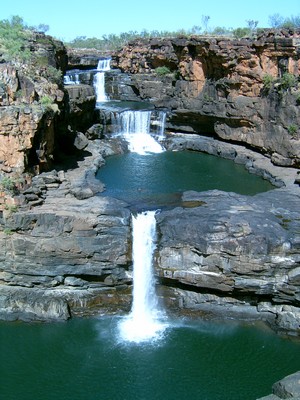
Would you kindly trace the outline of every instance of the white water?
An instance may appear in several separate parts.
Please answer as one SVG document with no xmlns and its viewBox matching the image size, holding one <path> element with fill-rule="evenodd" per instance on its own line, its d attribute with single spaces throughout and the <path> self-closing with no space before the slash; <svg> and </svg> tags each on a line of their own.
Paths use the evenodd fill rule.
<svg viewBox="0 0 300 400">
<path fill-rule="evenodd" d="M 103 71 L 107 71 L 110 70 L 110 63 L 111 59 L 102 59 L 98 61 L 97 70 L 97 71 L 94 77 L 94 82 L 93 82 L 96 95 L 96 103 L 99 103 L 104 102 L 108 100 L 108 98 L 105 91 L 105 72 Z"/>
<path fill-rule="evenodd" d="M 129 151 L 143 155 L 149 153 L 159 153 L 164 151 L 163 147 L 155 138 L 156 135 L 159 140 L 163 140 L 164 130 L 165 113 L 159 112 L 158 117 L 154 122 L 157 128 L 152 137 L 150 130 L 151 128 L 151 119 L 152 111 L 133 111 L 127 110 L 120 113 L 118 113 L 112 116 L 113 124 L 116 127 L 115 132 L 119 135 L 123 136 L 128 143 Z"/>
<path fill-rule="evenodd" d="M 164 138 L 164 134 L 166 117 L 166 112 L 162 111 L 158 111 L 157 113 L 157 117 L 153 124 L 156 128 L 156 133 L 155 131 L 156 136 L 160 139 L 162 139 Z"/>
<path fill-rule="evenodd" d="M 132 217 L 133 229 L 132 238 L 133 236 L 133 300 L 132 309 L 130 315 L 120 322 L 120 338 L 125 341 L 137 342 L 137 343 L 145 341 L 158 339 L 166 328 L 166 324 L 160 322 L 159 317 L 161 316 L 155 291 L 155 285 L 152 268 L 153 266 L 153 256 L 156 245 L 155 243 L 156 237 L 156 228 L 155 211 L 147 211 Z"/>
<path fill-rule="evenodd" d="M 80 84 L 79 75 L 80 74 L 74 73 L 69 73 L 64 76 L 64 84 L 67 85 L 78 85 Z"/>
</svg>

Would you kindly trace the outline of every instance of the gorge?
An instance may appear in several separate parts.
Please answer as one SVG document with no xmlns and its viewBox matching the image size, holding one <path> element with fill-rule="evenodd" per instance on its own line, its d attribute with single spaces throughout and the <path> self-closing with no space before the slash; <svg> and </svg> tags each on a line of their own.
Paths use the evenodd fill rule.
<svg viewBox="0 0 300 400">
<path fill-rule="evenodd" d="M 156 163 L 164 174 L 160 153 L 163 147 L 169 154 L 184 156 L 186 151 L 215 157 L 214 166 L 220 157 L 233 166 L 245 169 L 245 186 L 254 178 L 265 180 L 266 189 L 246 193 L 233 190 L 187 188 L 172 193 L 172 200 L 157 202 L 157 195 L 151 209 L 155 210 L 156 236 L 153 264 L 158 300 L 171 316 L 190 317 L 201 323 L 204 330 L 216 330 L 206 322 L 232 319 L 239 321 L 263 321 L 280 334 L 300 337 L 300 213 L 299 204 L 300 110 L 299 105 L 300 31 L 268 30 L 255 37 L 239 39 L 199 37 L 138 40 L 108 55 L 94 50 L 66 50 L 62 43 L 38 33 L 29 46 L 39 62 L 33 65 L 19 65 L 3 59 L 0 65 L 0 188 L 0 318 L 5 321 L 58 321 L 77 316 L 128 314 L 132 304 L 133 212 L 146 210 L 138 198 L 136 209 L 125 199 L 106 192 L 101 176 L 113 157 L 125 157 L 136 148 L 129 139 L 142 132 L 145 157 L 157 156 Z M 282 370 L 268 378 L 268 385 L 280 378 L 279 372 L 289 374 L 298 368 L 291 354 L 290 365 L 271 357 L 269 362 L 285 365 Z M 256 341 L 254 333 L 250 340 L 262 350 L 270 338 Z M 148 148 L 148 138 L 157 139 L 154 152 Z M 299 349 L 283 344 L 284 351 L 297 354 Z M 56 70 L 63 71 L 65 85 L 55 75 Z M 192 359 L 194 339 L 191 339 L 188 351 Z M 74 327 L 90 323 L 72 321 Z M 116 324 L 103 316 L 104 324 Z M 238 179 L 231 174 L 233 189 Z M 188 338 L 190 330 L 185 325 L 184 333 Z M 13 325 L 7 324 L 2 329 L 9 331 Z M 222 392 L 214 394 L 214 399 L 221 398 Z M 255 364 L 263 352 L 257 352 Z M 191 392 L 196 396 L 198 392 L 196 386 Z M 270 339 L 279 345 L 280 338 Z M 31 332 L 45 329 L 36 327 Z"/>
</svg>

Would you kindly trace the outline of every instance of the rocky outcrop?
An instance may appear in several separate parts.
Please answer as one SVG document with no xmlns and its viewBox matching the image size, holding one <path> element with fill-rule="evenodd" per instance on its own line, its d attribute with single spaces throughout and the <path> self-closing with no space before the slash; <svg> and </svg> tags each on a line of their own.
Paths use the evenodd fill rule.
<svg viewBox="0 0 300 400">
<path fill-rule="evenodd" d="M 83 70 L 96 69 L 97 65 L 100 58 L 105 58 L 110 56 L 112 52 L 106 51 L 108 52 L 95 49 L 68 48 L 68 70 L 76 69 Z"/>
<path fill-rule="evenodd" d="M 130 211 L 118 200 L 93 195 L 103 190 L 101 183 L 93 178 L 95 171 L 104 160 L 99 153 L 86 158 L 76 171 L 43 173 L 34 179 L 32 188 L 24 191 L 22 195 L 27 198 L 27 206 L 19 208 L 16 212 L 4 211 L 0 232 L 0 258 L 1 262 L 0 277 L 1 294 L 0 299 L 0 319 L 44 320 L 65 319 L 75 314 L 92 312 L 94 307 L 105 309 L 111 306 L 127 307 L 130 299 L 126 289 L 131 280 L 128 272 L 131 255 L 129 251 L 131 238 Z M 111 146 L 97 143 L 96 147 L 102 149 L 102 154 L 112 154 Z M 94 154 L 92 145 L 87 150 Z"/>
<path fill-rule="evenodd" d="M 62 43 L 42 34 L 32 33 L 32 37 L 28 42 L 28 48 L 30 52 L 30 58 L 28 62 L 9 61 L 1 60 L 0 69 L 0 170 L 20 174 L 32 167 L 42 170 L 51 167 L 55 145 L 55 130 L 60 111 L 64 105 L 64 94 L 62 86 L 62 76 L 67 64 L 67 57 L 65 49 Z"/>
<path fill-rule="evenodd" d="M 170 211 L 163 211 L 157 217 L 160 241 L 158 248 L 157 268 L 162 281 L 176 289 L 182 307 L 203 310 L 211 310 L 228 315 L 236 313 L 265 318 L 274 318 L 279 327 L 296 332 L 300 330 L 299 244 L 300 246 L 299 225 L 300 216 L 297 207 L 299 196 L 290 195 L 278 189 L 270 192 L 250 197 L 216 191 L 201 193 L 185 193 L 183 199 L 187 207 L 191 204 L 197 206 L 190 208 L 176 208 Z"/>
<path fill-rule="evenodd" d="M 68 123 L 72 130 L 84 132 L 93 125 L 94 122 L 96 122 L 96 116 L 95 112 L 96 98 L 94 90 L 90 85 L 85 85 L 81 84 L 79 85 L 67 85 L 65 89 L 67 93 L 68 100 L 68 104 L 67 117 Z"/>
<path fill-rule="evenodd" d="M 297 170 L 273 166 L 271 161 L 261 155 L 236 145 L 231 145 L 208 138 L 197 137 L 183 134 L 169 139 L 168 148 L 175 150 L 186 149 L 202 151 L 224 157 L 245 165 L 248 170 L 262 176 L 281 188 L 249 197 L 231 193 L 212 191 L 203 193 L 185 192 L 182 197 L 182 205 L 172 210 L 162 211 L 157 217 L 158 234 L 159 239 L 156 263 L 157 273 L 162 283 L 169 287 L 168 298 L 177 299 L 168 303 L 170 307 L 197 312 L 204 312 L 235 317 L 267 320 L 274 329 L 296 335 L 300 333 L 299 290 L 298 274 L 299 266 L 299 215 L 298 208 L 300 193 L 299 188 L 294 183 Z"/>
<path fill-rule="evenodd" d="M 191 132 L 220 137 L 222 140 L 239 142 L 250 146 L 271 156 L 274 163 L 278 165 L 299 166 L 300 154 L 300 145 L 299 128 L 300 124 L 299 89 L 286 87 L 279 78 L 289 73 L 298 79 L 300 66 L 299 54 L 300 32 L 276 31 L 270 30 L 255 39 L 231 40 L 233 39 L 200 37 L 140 40 L 131 43 L 115 56 L 112 64 L 131 75 L 131 85 L 141 98 L 149 100 L 159 107 L 170 108 L 167 127 L 170 131 Z M 157 67 L 167 67 L 170 73 L 161 77 L 157 72 Z M 265 82 L 266 77 L 274 81 L 276 86 L 266 87 Z"/>
<path fill-rule="evenodd" d="M 257 400 L 274 400 L 287 399 L 296 400 L 300 398 L 300 372 L 296 372 L 296 373 L 290 375 L 277 382 L 273 384 L 272 390 L 273 394 L 264 397 Z"/>
</svg>

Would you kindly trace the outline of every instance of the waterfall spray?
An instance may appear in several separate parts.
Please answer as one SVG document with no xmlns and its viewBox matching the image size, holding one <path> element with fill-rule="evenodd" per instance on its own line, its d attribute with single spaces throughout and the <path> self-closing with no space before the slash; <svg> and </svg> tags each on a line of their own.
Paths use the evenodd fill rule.
<svg viewBox="0 0 300 400">
<path fill-rule="evenodd" d="M 166 326 L 159 321 L 160 314 L 157 298 L 155 292 L 154 280 L 152 268 L 153 268 L 153 254 L 156 246 L 155 242 L 156 238 L 156 228 L 155 211 L 147 211 L 132 217 L 133 225 L 133 298 L 132 309 L 130 315 L 120 323 L 120 332 L 122 339 L 128 341 L 139 342 L 156 339 L 162 334 Z"/>
</svg>

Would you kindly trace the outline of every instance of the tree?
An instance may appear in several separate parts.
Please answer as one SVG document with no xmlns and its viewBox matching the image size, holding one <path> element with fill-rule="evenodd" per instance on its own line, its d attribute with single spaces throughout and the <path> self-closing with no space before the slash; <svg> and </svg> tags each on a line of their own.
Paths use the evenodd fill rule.
<svg viewBox="0 0 300 400">
<path fill-rule="evenodd" d="M 192 35 L 193 34 L 197 34 L 195 35 L 200 34 L 201 34 L 201 30 L 202 30 L 201 26 L 194 25 L 191 30 Z"/>
<path fill-rule="evenodd" d="M 292 16 L 288 18 L 285 19 L 282 25 L 283 28 L 299 28 L 300 26 L 300 15 L 296 16 Z"/>
<path fill-rule="evenodd" d="M 251 34 L 251 30 L 248 28 L 237 28 L 232 31 L 232 32 L 235 38 L 239 39 L 240 38 L 248 36 Z"/>
<path fill-rule="evenodd" d="M 208 30 L 208 22 L 210 18 L 210 16 L 208 16 L 202 15 L 202 22 L 204 26 L 204 30 L 206 34 Z"/>
<path fill-rule="evenodd" d="M 24 21 L 22 17 L 16 15 L 11 17 L 10 25 L 15 28 L 22 29 L 25 27 L 26 27 L 24 23 Z"/>
<path fill-rule="evenodd" d="M 258 23 L 258 21 L 252 20 L 246 20 L 248 27 L 252 33 L 256 30 Z"/>
<path fill-rule="evenodd" d="M 275 13 L 275 14 L 269 16 L 269 24 L 272 28 L 276 28 L 277 29 L 281 27 L 284 21 L 284 19 L 279 13 Z"/>
<path fill-rule="evenodd" d="M 218 26 L 214 28 L 212 32 L 213 35 L 224 35 L 230 33 L 230 32 L 227 28 Z"/>
<path fill-rule="evenodd" d="M 37 29 L 38 32 L 47 33 L 45 32 L 49 31 L 49 25 L 45 24 L 39 24 L 36 29 Z"/>
</svg>

